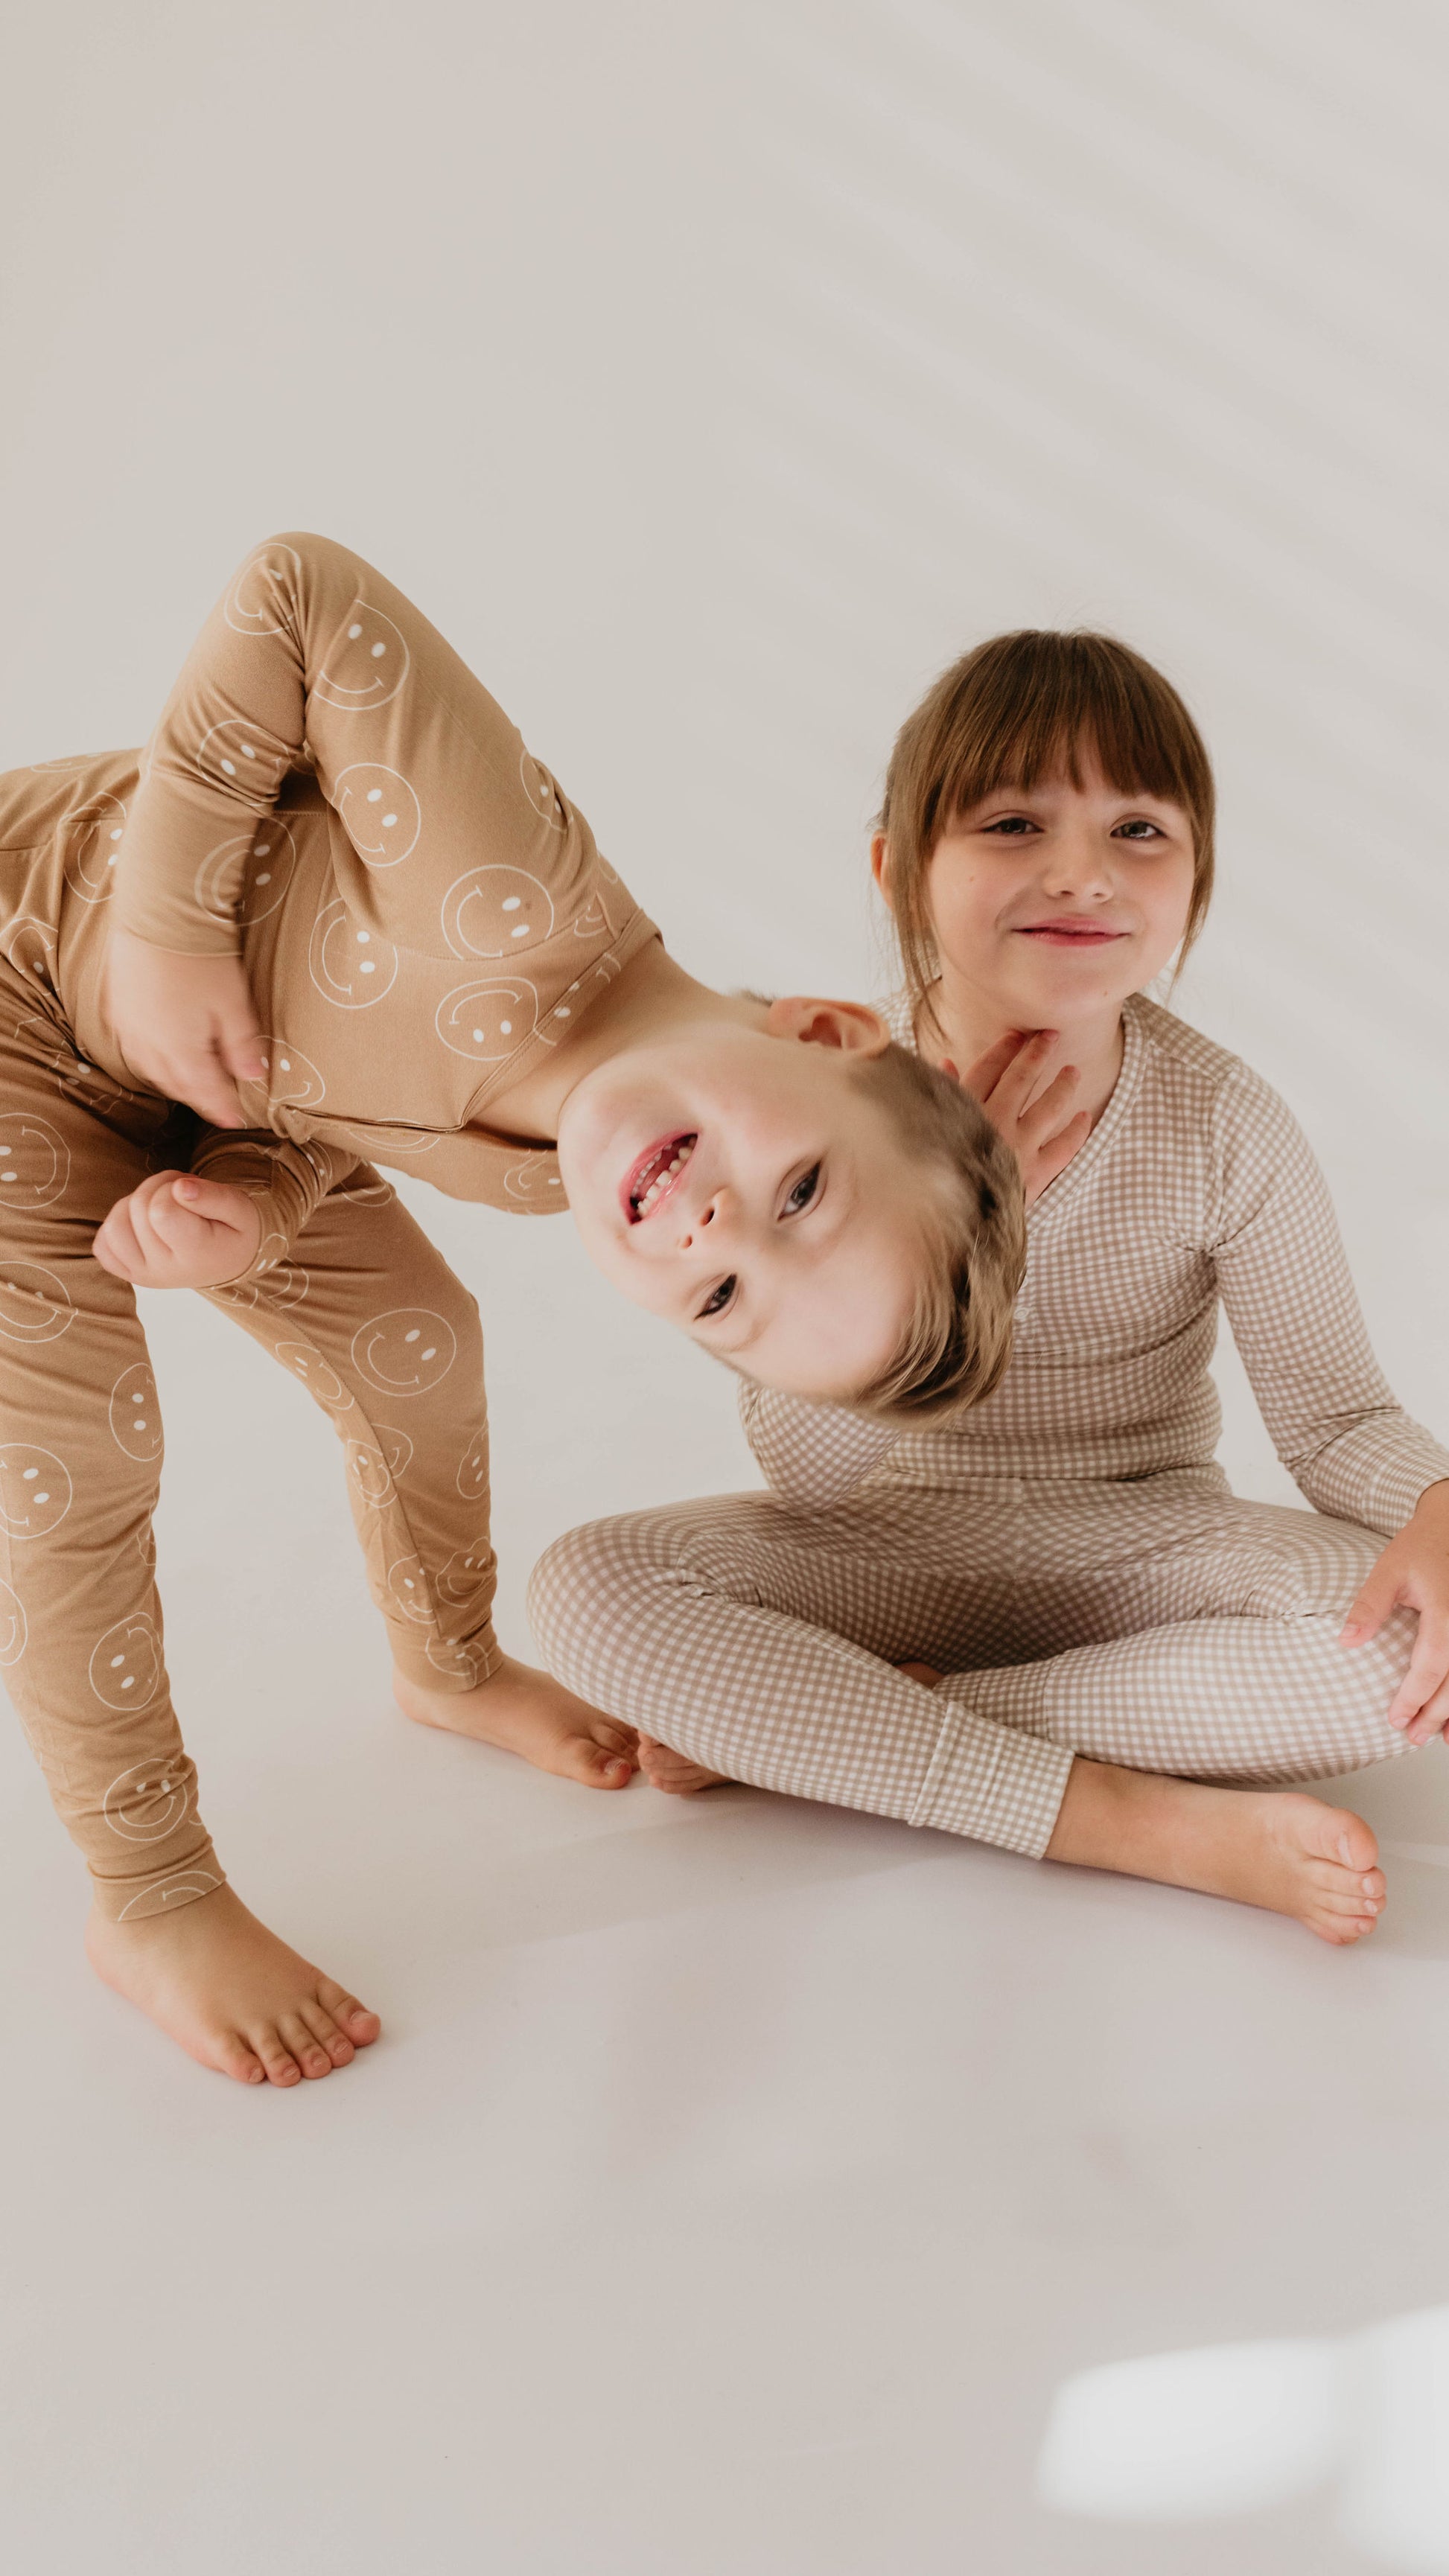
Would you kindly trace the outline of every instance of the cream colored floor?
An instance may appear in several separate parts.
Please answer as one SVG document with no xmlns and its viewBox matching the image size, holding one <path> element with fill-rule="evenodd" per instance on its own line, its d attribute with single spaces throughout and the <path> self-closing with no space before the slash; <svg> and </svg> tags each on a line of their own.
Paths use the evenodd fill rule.
<svg viewBox="0 0 1449 2576">
<path fill-rule="evenodd" d="M 1334 1955 L 1288 1925 L 1172 1892 L 1049 1871 L 905 1828 L 734 1790 L 682 1807 L 639 1787 L 614 1800 L 541 1778 L 501 1755 L 410 1730 L 394 1715 L 345 1517 L 331 1435 L 294 1386 L 196 1300 L 150 1303 L 171 1446 L 162 1532 L 172 1662 L 219 1839 L 247 1899 L 377 2002 L 387 2035 L 352 2072 L 290 2096 L 247 2094 L 193 2068 L 87 1976 L 77 1948 L 83 1889 L 14 1730 L 0 1738 L 3 1852 L 6 2560 L 17 2569 L 216 2576 L 824 2576 L 1333 2575 L 1367 2566 L 1449 2566 L 1449 2526 L 1416 2489 L 1417 2556 L 1390 2535 L 1370 2475 L 1387 2439 L 1370 2374 L 1349 2367 L 1309 2494 L 1283 2495 L 1299 2370 L 1268 2428 L 1236 2361 L 1169 2484 L 1166 2520 L 1101 2520 L 1034 2500 L 1040 2451 L 1061 2389 L 1105 2364 L 1294 2338 L 1339 2338 L 1449 2298 L 1446 2167 L 1449 1760 L 1437 1749 L 1362 1782 L 1358 1800 L 1393 1846 L 1391 1912 L 1362 1952 Z M 431 1202 L 441 1236 L 491 1303 L 508 1628 L 532 1554 L 552 1527 L 606 1504 L 747 1479 L 722 1383 L 587 1282 L 568 1227 L 517 1227 Z M 1119 2506 L 1164 2479 L 1161 2413 L 1130 2395 L 1091 2454 Z M 564 1356 L 561 1400 L 540 1406 L 541 1338 Z M 603 1354 L 591 1413 L 567 1429 L 564 1406 Z M 1368 2510 L 1371 2548 L 1343 2537 L 1335 2515 Z M 1247 2483 L 1254 2510 L 1203 2519 Z"/>
</svg>

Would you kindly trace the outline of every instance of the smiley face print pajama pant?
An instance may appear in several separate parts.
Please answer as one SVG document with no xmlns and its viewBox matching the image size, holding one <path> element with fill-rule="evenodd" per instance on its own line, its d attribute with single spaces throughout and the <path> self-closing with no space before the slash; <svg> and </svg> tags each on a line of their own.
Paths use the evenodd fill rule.
<svg viewBox="0 0 1449 2576">
<path fill-rule="evenodd" d="M 60 1815 L 88 1862 L 102 1909 L 112 1919 L 145 1917 L 195 1900 L 223 1881 L 168 1691 L 151 1530 L 164 1446 L 156 1390 L 132 1289 L 93 1260 L 92 1235 L 112 1204 L 154 1170 L 189 1161 L 188 1115 L 145 1093 L 128 1093 L 79 1058 L 60 1013 L 41 1011 L 15 968 L 0 959 L 0 1665 Z M 475 1303 L 375 1170 L 338 1164 L 346 1173 L 320 1202 L 283 1263 L 259 1280 L 210 1295 L 298 1379 L 331 1419 L 343 1444 L 351 1505 L 396 1664 L 424 1687 L 456 1691 L 486 1676 L 497 1654 L 489 1617 L 495 1564 L 488 1542 L 488 1470 L 480 1324 Z"/>
</svg>

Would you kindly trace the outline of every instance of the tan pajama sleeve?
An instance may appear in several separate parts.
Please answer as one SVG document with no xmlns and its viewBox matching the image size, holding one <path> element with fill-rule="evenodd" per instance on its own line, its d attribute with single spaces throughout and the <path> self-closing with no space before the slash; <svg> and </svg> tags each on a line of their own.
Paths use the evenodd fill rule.
<svg viewBox="0 0 1449 2576">
<path fill-rule="evenodd" d="M 358 1158 L 317 1137 L 298 1144 L 264 1130 L 228 1131 L 207 1128 L 193 1153 L 189 1169 L 199 1177 L 243 1189 L 258 1205 L 262 1226 L 257 1253 L 249 1266 L 226 1285 L 235 1286 L 262 1276 L 287 1257 L 321 1201 L 361 1165 Z"/>
</svg>

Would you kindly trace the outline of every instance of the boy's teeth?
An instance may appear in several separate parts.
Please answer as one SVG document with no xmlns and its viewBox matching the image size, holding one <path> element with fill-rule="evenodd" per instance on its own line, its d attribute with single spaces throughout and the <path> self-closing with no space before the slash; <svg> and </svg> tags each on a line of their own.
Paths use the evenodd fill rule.
<svg viewBox="0 0 1449 2576">
<path fill-rule="evenodd" d="M 690 1158 L 694 1149 L 694 1139 L 682 1143 L 672 1160 L 660 1171 L 633 1203 L 640 1216 L 646 1215 L 667 1185 Z"/>
</svg>

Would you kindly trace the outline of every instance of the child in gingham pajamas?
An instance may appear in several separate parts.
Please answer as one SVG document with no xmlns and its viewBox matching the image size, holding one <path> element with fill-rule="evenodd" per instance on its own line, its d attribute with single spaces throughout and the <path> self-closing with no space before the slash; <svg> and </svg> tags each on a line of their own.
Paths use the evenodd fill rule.
<svg viewBox="0 0 1449 2576">
<path fill-rule="evenodd" d="M 1303 1794 L 1244 1794 L 1341 1773 L 1421 1744 L 1449 1718 L 1449 1453 L 1401 1410 L 1373 1360 L 1321 1172 L 1289 1109 L 1258 1075 L 1142 992 L 1201 923 L 1212 881 L 1212 776 L 1195 727 L 1160 675 L 1107 638 L 1029 635 L 997 639 L 949 671 L 901 733 L 874 857 L 915 974 L 889 1007 L 896 1037 L 967 1075 L 1021 1153 L 1033 1202 L 1012 1361 L 993 1395 L 949 1424 L 905 1432 L 745 1385 L 741 1414 L 770 1489 L 596 1523 L 557 1542 L 535 1571 L 530 1611 L 549 1663 L 573 1688 L 643 1731 L 643 1766 L 659 1787 L 687 1795 L 722 1776 L 945 1829 L 1019 1853 L 1130 1871 L 1275 1907 L 1339 1943 L 1370 1930 L 1385 1895 L 1368 1826 Z M 1213 1460 L 1221 1414 L 1208 1368 L 1222 1306 L 1271 1433 L 1311 1511 L 1241 1501 Z M 1075 1111 L 1052 1141 L 1046 1099 Z"/>
</svg>

